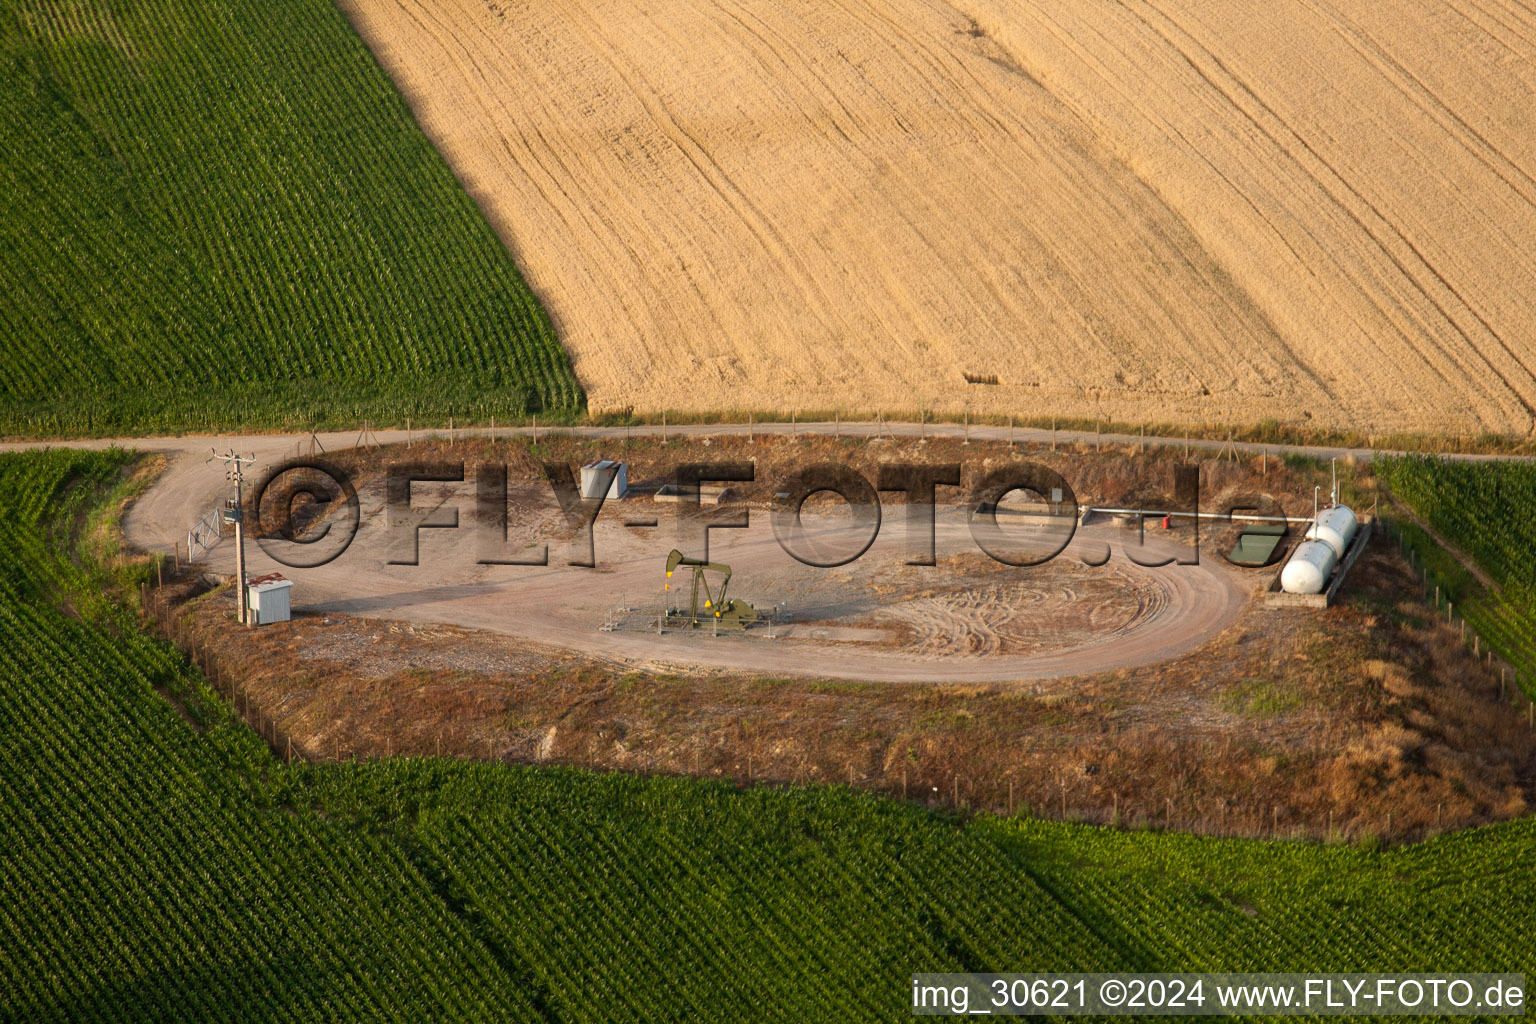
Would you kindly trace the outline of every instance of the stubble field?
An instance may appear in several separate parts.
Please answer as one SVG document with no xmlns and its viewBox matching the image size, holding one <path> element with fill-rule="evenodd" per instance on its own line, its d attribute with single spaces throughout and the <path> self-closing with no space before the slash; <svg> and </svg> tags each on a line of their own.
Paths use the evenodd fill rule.
<svg viewBox="0 0 1536 1024">
<path fill-rule="evenodd" d="M 835 409 L 1106 415 L 1140 421 L 1282 422 L 1381 431 L 1530 433 L 1536 389 L 1530 343 L 1536 266 L 1522 242 L 1536 233 L 1536 143 L 1531 142 L 1536 18 L 1520 5 L 1346 0 L 1286 5 L 881 0 L 698 2 L 639 7 L 613 2 L 487 3 L 482 0 L 341 0 L 426 129 L 517 256 L 570 352 L 593 411 Z M 970 386 L 967 372 L 999 383 Z"/>
</svg>

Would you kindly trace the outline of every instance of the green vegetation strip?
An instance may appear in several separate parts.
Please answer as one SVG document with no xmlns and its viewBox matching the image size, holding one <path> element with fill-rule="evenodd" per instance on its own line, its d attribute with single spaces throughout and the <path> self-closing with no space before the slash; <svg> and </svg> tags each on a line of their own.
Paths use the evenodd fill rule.
<svg viewBox="0 0 1536 1024">
<path fill-rule="evenodd" d="M 1454 610 L 1513 670 L 1526 694 L 1536 700 L 1536 466 L 1511 463 L 1459 463 L 1422 455 L 1378 459 L 1374 471 L 1395 497 L 1422 519 L 1435 533 L 1461 548 L 1491 578 L 1497 589 L 1486 587 L 1430 534 L 1410 521 L 1397 522 L 1401 541 L 1427 576 L 1429 587 L 1440 587 L 1440 608 L 1452 601 Z"/>
<path fill-rule="evenodd" d="M 136 595 L 145 567 L 116 568 L 92 531 L 120 495 L 126 454 L 55 451 L 0 456 L 0 805 L 0 1004 L 7 1020 L 615 1020 L 906 1020 L 911 972 L 965 970 L 1536 970 L 1528 908 L 1536 904 L 1536 821 L 1515 821 L 1396 850 L 1211 839 L 982 817 L 962 821 L 838 787 L 779 789 L 428 758 L 285 767 L 240 723 L 178 651 L 149 637 L 109 594 Z"/>
<path fill-rule="evenodd" d="M 331 0 L 12 0 L 0 14 L 0 321 L 7 354 L 0 366 L 0 434 L 93 434 L 316 425 L 355 428 L 364 418 L 570 416 L 585 401 L 550 323 L 505 249 L 414 121 L 391 83 Z"/>
</svg>

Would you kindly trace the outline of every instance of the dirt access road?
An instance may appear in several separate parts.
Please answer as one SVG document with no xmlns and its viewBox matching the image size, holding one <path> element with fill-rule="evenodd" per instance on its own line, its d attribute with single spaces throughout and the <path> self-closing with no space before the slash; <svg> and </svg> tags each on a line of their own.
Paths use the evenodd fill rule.
<svg viewBox="0 0 1536 1024">
<path fill-rule="evenodd" d="M 1157 662 L 1194 648 L 1233 621 L 1247 598 L 1246 581 L 1218 564 L 1147 571 L 1126 566 L 1120 554 L 1097 578 L 1074 557 L 1104 533 L 1086 530 L 1052 573 L 1011 582 L 965 570 L 937 589 L 917 578 L 893 582 L 880 578 L 900 556 L 905 528 L 898 515 L 888 516 L 875 547 L 856 565 L 860 574 L 836 582 L 846 609 L 820 618 L 835 629 L 884 629 L 885 643 L 817 641 L 811 636 L 777 641 L 605 633 L 596 629 L 609 610 L 625 598 L 635 607 L 659 604 L 660 563 L 676 537 L 662 510 L 663 524 L 645 536 L 602 518 L 596 539 L 600 568 L 496 569 L 473 565 L 472 548 L 443 531 L 425 532 L 423 567 L 383 567 L 365 526 L 351 552 L 323 570 L 282 569 L 252 546 L 251 573 L 281 569 L 297 581 L 298 609 L 468 625 L 632 662 L 858 678 L 984 680 L 1070 674 Z M 237 448 L 267 464 L 308 446 L 309 435 L 253 435 L 0 443 L 0 452 L 48 446 L 103 448 L 113 445 L 164 454 L 171 462 L 162 478 L 136 503 L 125 524 L 130 542 L 146 550 L 169 553 L 196 520 L 230 493 L 219 466 L 206 463 L 211 449 Z M 733 593 L 766 606 L 832 578 L 800 567 L 779 551 L 762 516 L 753 531 L 716 531 L 711 554 L 737 567 Z M 813 433 L 850 436 L 959 437 L 967 428 L 952 424 L 774 424 L 667 427 L 669 436 Z M 1096 624 L 1071 611 L 1072 596 L 1107 595 L 1115 589 L 1133 600 Z M 1368 450 L 1238 444 L 1238 451 L 1371 459 Z M 965 524 L 951 517 L 940 534 L 942 555 L 974 553 Z M 663 427 L 572 428 L 578 435 L 608 439 L 661 434 Z M 1146 444 L 1218 451 L 1221 443 L 1146 437 Z M 319 434 L 319 445 L 332 452 L 355 444 L 356 432 Z M 908 611 L 880 613 L 856 592 L 865 585 L 890 587 L 875 604 Z M 232 575 L 233 551 L 226 541 L 210 559 L 211 569 Z M 1021 428 L 1014 432 L 1019 444 L 1048 443 L 1053 432 Z M 1007 440 L 1008 428 L 972 426 L 971 438 Z M 1092 433 L 1061 431 L 1055 437 L 1062 445 L 1093 441 Z M 385 445 L 407 441 L 405 431 L 379 431 L 376 438 Z M 1141 438 L 1105 434 L 1105 444 L 1131 444 Z M 1069 645 L 1052 649 L 1040 632 L 1050 631 Z M 1452 458 L 1495 462 L 1499 456 L 1467 455 Z M 498 435 L 531 433 L 530 428 L 502 428 Z M 1030 604 L 1035 612 L 1033 636 L 1025 625 Z M 1075 580 L 1063 570 L 1073 564 L 1082 568 Z M 1000 622 L 981 606 L 1003 609 Z"/>
<path fill-rule="evenodd" d="M 598 629 L 617 605 L 653 610 L 662 603 L 662 562 L 680 538 L 671 507 L 641 499 L 606 505 L 595 530 L 596 569 L 565 566 L 568 550 L 558 534 L 553 498 L 544 490 L 513 491 L 515 542 L 550 543 L 549 567 L 480 566 L 472 484 L 416 484 L 413 502 L 459 507 L 460 529 L 421 531 L 419 565 L 390 565 L 381 487 L 363 487 L 361 527 L 349 551 L 325 567 L 287 568 L 249 544 L 249 574 L 280 571 L 295 581 L 296 610 L 460 625 L 491 630 L 628 664 L 657 668 L 708 668 L 881 681 L 1003 681 L 1089 673 L 1158 662 L 1197 647 L 1234 622 L 1250 598 L 1253 582 L 1208 556 L 1201 565 L 1145 568 L 1131 564 L 1120 549 L 1123 531 L 1101 527 L 1080 528 L 1064 554 L 1042 568 L 1004 568 L 978 553 L 963 509 L 941 509 L 936 532 L 939 567 L 908 567 L 905 519 L 888 511 L 877 541 L 861 559 L 841 569 L 807 568 L 782 551 L 764 514 L 753 514 L 750 529 L 713 532 L 709 556 L 734 566 L 731 593 L 767 610 L 782 601 L 794 623 L 774 640 L 758 635 L 723 637 Z M 140 441 L 134 446 L 167 454 L 171 462 L 161 479 L 135 504 L 124 524 L 130 542 L 146 550 L 170 552 L 194 521 L 229 493 L 221 468 L 206 461 L 212 447 L 234 446 L 257 457 L 257 470 L 294 453 L 297 438 L 272 436 L 231 439 L 185 438 Z M 227 540 L 205 558 L 212 572 L 233 574 L 233 545 Z M 839 523 L 810 517 L 813 538 L 835 538 Z M 1101 554 L 1106 542 L 1116 547 L 1109 565 L 1094 569 L 1082 560 Z M 623 519 L 658 516 L 659 526 L 635 530 Z M 332 434 L 320 440 L 331 451 L 356 439 Z M 1176 552 L 1151 539 L 1147 555 Z"/>
</svg>

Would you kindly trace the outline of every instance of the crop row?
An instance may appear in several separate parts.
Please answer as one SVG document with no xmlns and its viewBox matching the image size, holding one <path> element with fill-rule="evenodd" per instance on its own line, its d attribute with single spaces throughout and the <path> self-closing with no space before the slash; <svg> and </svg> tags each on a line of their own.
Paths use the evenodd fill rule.
<svg viewBox="0 0 1536 1024">
<path fill-rule="evenodd" d="M 159 692 L 196 700 L 200 680 L 179 654 L 137 631 L 132 617 L 95 598 L 100 582 L 53 544 L 124 463 L 120 455 L 49 453 L 0 457 L 0 544 L 8 553 L 0 581 L 0 836 L 0 873 L 6 895 L 0 906 L 0 1002 L 7 1020 L 198 1020 L 427 1019 L 501 1016 L 512 1021 L 535 1016 L 492 957 L 445 908 L 396 846 L 363 832 L 342 830 L 258 801 L 212 737 L 191 727 Z"/>
<path fill-rule="evenodd" d="M 1374 470 L 1394 496 L 1428 527 L 1428 531 L 1411 521 L 1398 524 L 1402 540 L 1439 594 L 1439 604 L 1450 602 L 1459 617 L 1514 670 L 1520 685 L 1536 698 L 1536 466 L 1519 463 L 1465 463 L 1424 456 L 1408 456 L 1379 459 Z M 1488 587 L 1439 544 L 1436 538 L 1445 538 L 1471 557 L 1494 584 Z"/>
<path fill-rule="evenodd" d="M 1394 850 L 1201 838 L 1017 819 L 957 820 L 840 787 L 772 788 L 436 759 L 284 766 L 266 753 L 179 652 L 150 638 L 112 594 L 137 584 L 73 546 L 82 520 L 110 499 L 128 455 L 50 451 L 0 457 L 0 767 L 0 1002 L 15 1019 L 124 1020 L 904 1020 L 911 974 L 932 970 L 1536 970 L 1527 910 L 1536 903 L 1536 821 L 1521 820 Z"/>
<path fill-rule="evenodd" d="M 580 408 L 581 392 L 548 318 L 501 244 L 339 11 L 329 0 L 282 0 L 257 7 L 228 0 L 133 0 L 114 4 L 30 5 L 0 23 L 0 244 L 0 327 L 8 342 L 0 371 L 0 434 L 116 431 L 319 423 L 471 414 L 512 416 Z"/>
</svg>

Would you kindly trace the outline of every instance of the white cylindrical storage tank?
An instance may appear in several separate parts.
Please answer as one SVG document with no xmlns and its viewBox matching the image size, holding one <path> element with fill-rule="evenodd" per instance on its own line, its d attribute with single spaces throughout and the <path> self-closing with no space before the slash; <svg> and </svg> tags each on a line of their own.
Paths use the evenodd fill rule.
<svg viewBox="0 0 1536 1024">
<path fill-rule="evenodd" d="M 1336 505 L 1325 510 L 1319 514 L 1314 524 L 1308 528 L 1305 534 L 1306 539 L 1320 541 L 1328 545 L 1333 551 L 1336 558 L 1343 558 L 1358 529 L 1357 519 L 1349 508 L 1341 505 Z"/>
<path fill-rule="evenodd" d="M 1331 546 L 1319 540 L 1308 540 L 1299 545 L 1288 561 L 1281 573 L 1281 586 L 1283 591 L 1294 594 L 1317 594 L 1322 592 L 1338 560 Z"/>
</svg>

